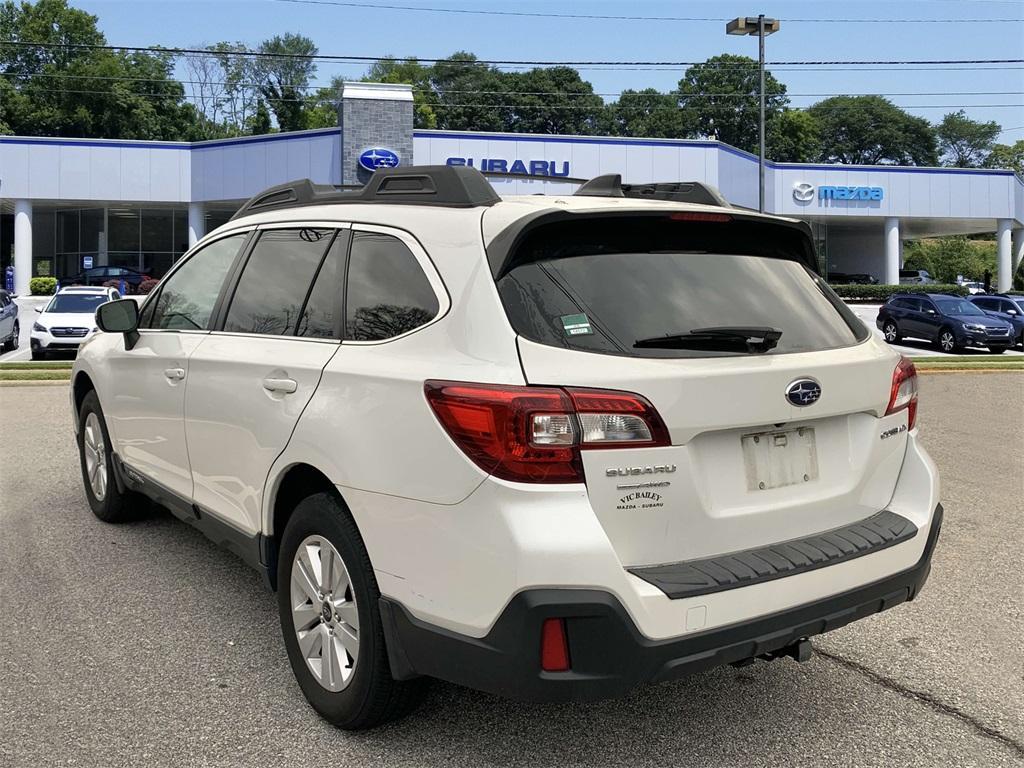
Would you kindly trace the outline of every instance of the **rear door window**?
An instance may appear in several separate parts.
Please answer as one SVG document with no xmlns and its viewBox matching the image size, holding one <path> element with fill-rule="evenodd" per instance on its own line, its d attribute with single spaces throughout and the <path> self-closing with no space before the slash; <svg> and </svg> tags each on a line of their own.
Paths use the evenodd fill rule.
<svg viewBox="0 0 1024 768">
<path fill-rule="evenodd" d="M 640 229 L 632 239 L 617 232 L 608 240 L 596 239 L 588 242 L 586 233 L 574 228 L 572 236 L 528 244 L 535 251 L 498 280 L 499 292 L 514 329 L 528 339 L 548 345 L 593 352 L 640 357 L 700 357 L 747 354 L 744 350 L 722 350 L 638 347 L 638 341 L 719 328 L 770 328 L 783 332 L 771 354 L 813 351 L 853 345 L 868 335 L 863 325 L 842 315 L 841 303 L 821 279 L 797 261 L 766 255 L 747 255 L 715 251 L 714 230 L 688 231 L 685 224 L 670 236 L 652 237 Z M 627 250 L 631 242 L 651 250 Z"/>
<path fill-rule="evenodd" d="M 248 333 L 266 335 L 293 335 L 312 283 L 334 234 L 333 229 L 307 228 L 265 230 L 261 233 L 244 267 L 225 319 L 223 330 L 229 332 Z"/>
</svg>

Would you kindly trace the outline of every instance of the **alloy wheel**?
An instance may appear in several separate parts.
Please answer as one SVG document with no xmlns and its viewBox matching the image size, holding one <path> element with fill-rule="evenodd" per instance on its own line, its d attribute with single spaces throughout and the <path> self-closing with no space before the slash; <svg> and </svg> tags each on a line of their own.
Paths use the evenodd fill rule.
<svg viewBox="0 0 1024 768">
<path fill-rule="evenodd" d="M 94 497 L 98 501 L 102 502 L 106 495 L 108 478 L 105 445 L 102 429 L 97 414 L 93 411 L 88 414 L 84 428 L 83 443 L 87 477 Z"/>
<path fill-rule="evenodd" d="M 955 340 L 951 332 L 945 330 L 940 336 L 940 346 L 944 352 L 949 352 L 953 351 L 955 344 Z"/>
<path fill-rule="evenodd" d="M 14 326 L 12 340 L 11 338 L 10 347 L 11 351 L 17 350 L 19 348 L 20 340 L 20 325 L 16 322 Z"/>
<path fill-rule="evenodd" d="M 348 570 L 336 548 L 324 537 L 312 534 L 303 540 L 296 551 L 291 570 L 290 600 L 294 628 L 300 652 L 309 670 L 320 685 L 331 692 L 341 691 L 350 683 L 358 660 L 359 642 L 359 623 L 357 605 Z"/>
<path fill-rule="evenodd" d="M 897 329 L 894 323 L 887 323 L 884 327 L 883 331 L 886 341 L 890 343 L 895 343 L 897 336 Z"/>
</svg>

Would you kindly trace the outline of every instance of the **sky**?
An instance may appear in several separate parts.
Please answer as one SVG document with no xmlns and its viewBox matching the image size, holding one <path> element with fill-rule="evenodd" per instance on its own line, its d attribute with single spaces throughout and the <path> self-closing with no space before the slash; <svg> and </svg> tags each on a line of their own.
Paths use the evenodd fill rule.
<svg viewBox="0 0 1024 768">
<path fill-rule="evenodd" d="M 736 16 L 762 13 L 781 20 L 781 30 L 767 39 L 767 61 L 800 61 L 1024 58 L 1024 0 L 904 0 L 898 3 L 869 0 L 763 0 L 761 5 L 747 1 L 661 0 L 351 0 L 357 4 L 549 14 L 706 18 L 710 21 L 621 20 L 490 15 L 332 5 L 326 0 L 71 0 L 71 4 L 95 15 L 110 44 L 188 47 L 225 40 L 238 41 L 254 47 L 267 37 L 297 31 L 313 39 L 322 54 L 440 58 L 462 49 L 484 59 L 583 61 L 701 61 L 720 52 L 757 56 L 757 39 L 725 35 L 725 21 Z M 843 67 L 772 67 L 773 74 L 786 84 L 793 107 L 807 106 L 829 95 L 879 93 L 913 113 L 937 123 L 945 113 L 964 109 L 973 120 L 994 120 L 1006 130 L 998 139 L 1006 144 L 1024 138 L 1024 63 L 999 68 Z M 608 102 L 624 89 L 653 87 L 666 91 L 675 87 L 685 68 L 578 68 Z M 335 74 L 358 80 L 366 65 L 321 61 L 316 80 L 325 85 Z M 910 22 L 906 19 L 952 19 L 957 23 Z"/>
</svg>

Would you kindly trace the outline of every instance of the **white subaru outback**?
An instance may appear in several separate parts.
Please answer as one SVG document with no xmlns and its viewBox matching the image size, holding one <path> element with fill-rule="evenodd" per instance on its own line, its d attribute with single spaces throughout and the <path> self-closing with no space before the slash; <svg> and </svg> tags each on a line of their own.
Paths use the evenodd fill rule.
<svg viewBox="0 0 1024 768">
<path fill-rule="evenodd" d="M 320 715 L 343 728 L 368 728 L 408 711 L 431 676 L 524 701 L 595 699 L 718 665 L 810 654 L 809 638 L 914 598 L 927 577 L 942 518 L 936 469 L 918 441 L 916 371 L 857 320 L 820 278 L 808 225 L 730 207 L 714 190 L 697 184 L 623 185 L 618 177 L 599 177 L 569 196 L 503 197 L 472 167 L 380 169 L 360 192 L 296 182 L 265 191 L 192 249 L 139 307 L 131 299 L 103 305 L 97 313 L 100 332 L 83 344 L 73 372 L 72 400 L 87 502 L 102 521 L 123 522 L 150 497 L 260 569 L 277 593 L 285 645 L 300 688 Z"/>
</svg>

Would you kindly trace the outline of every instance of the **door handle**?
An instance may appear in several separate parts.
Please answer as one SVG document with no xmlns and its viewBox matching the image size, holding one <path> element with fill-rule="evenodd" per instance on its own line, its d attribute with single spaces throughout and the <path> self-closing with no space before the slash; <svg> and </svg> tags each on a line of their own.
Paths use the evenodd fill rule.
<svg viewBox="0 0 1024 768">
<path fill-rule="evenodd" d="M 164 374 L 166 378 L 172 381 L 179 381 L 184 379 L 186 374 L 185 370 L 182 368 L 169 368 L 164 370 Z"/>
<path fill-rule="evenodd" d="M 264 388 L 268 391 L 286 394 L 290 394 L 297 391 L 297 382 L 289 378 L 265 378 L 262 383 Z"/>
</svg>

